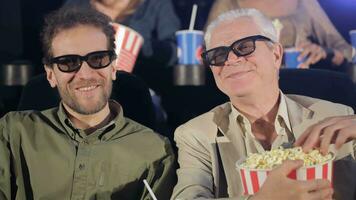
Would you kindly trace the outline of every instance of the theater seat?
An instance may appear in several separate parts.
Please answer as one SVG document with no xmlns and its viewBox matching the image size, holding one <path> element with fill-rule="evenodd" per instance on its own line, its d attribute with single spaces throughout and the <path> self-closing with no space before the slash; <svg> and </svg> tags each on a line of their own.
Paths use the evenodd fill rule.
<svg viewBox="0 0 356 200">
<path fill-rule="evenodd" d="M 330 101 L 347 105 L 351 107 L 355 110 L 356 106 L 355 94 L 355 90 L 353 82 L 347 75 L 331 71 L 312 69 L 305 70 L 297 69 L 280 69 L 280 79 L 279 81 L 281 90 L 286 94 L 296 94 L 303 95 Z M 199 115 L 208 111 L 214 107 L 229 100 L 216 86 L 210 70 L 207 70 L 206 78 L 207 76 L 206 85 L 202 86 L 174 86 L 165 93 L 163 97 L 163 103 L 168 115 L 168 123 L 173 130 L 178 126 Z"/>
<path fill-rule="evenodd" d="M 117 72 L 117 79 L 113 83 L 113 88 L 111 98 L 119 102 L 123 108 L 125 116 L 153 129 L 156 129 L 155 115 L 152 100 L 147 85 L 139 78 L 134 75 L 121 71 Z M 21 97 L 18 107 L 18 110 L 42 110 L 57 106 L 58 106 L 60 100 L 57 88 L 54 89 L 50 87 L 45 74 L 40 74 L 29 81 L 24 88 Z"/>
<path fill-rule="evenodd" d="M 356 108 L 356 101 L 355 86 L 352 80 L 345 74 L 331 71 L 314 69 L 308 69 L 304 70 L 300 69 L 280 69 L 280 78 L 279 82 L 281 90 L 286 94 L 297 94 L 327 100 L 332 102 L 339 103 L 350 106 L 355 110 Z"/>
</svg>

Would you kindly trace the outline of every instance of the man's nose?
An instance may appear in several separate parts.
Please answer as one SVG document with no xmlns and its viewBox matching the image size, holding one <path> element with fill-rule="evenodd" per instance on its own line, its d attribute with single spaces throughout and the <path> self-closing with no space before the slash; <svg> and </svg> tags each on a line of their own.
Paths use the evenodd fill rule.
<svg viewBox="0 0 356 200">
<path fill-rule="evenodd" d="M 226 60 L 225 65 L 234 65 L 239 62 L 240 62 L 245 58 L 242 56 L 238 56 L 232 51 L 230 51 L 228 55 L 227 62 Z"/>
<path fill-rule="evenodd" d="M 83 62 L 80 68 L 76 73 L 76 76 L 86 78 L 90 76 L 94 73 L 95 69 L 91 68 L 88 64 L 87 62 L 83 61 Z"/>
</svg>

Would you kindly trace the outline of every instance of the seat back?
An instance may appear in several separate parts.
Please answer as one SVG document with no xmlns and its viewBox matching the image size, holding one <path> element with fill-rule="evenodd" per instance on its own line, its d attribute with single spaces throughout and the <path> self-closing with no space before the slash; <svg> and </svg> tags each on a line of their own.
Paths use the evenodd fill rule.
<svg viewBox="0 0 356 200">
<path fill-rule="evenodd" d="M 356 108 L 356 103 L 355 86 L 352 80 L 346 74 L 330 71 L 324 70 L 310 69 L 306 70 L 296 69 L 281 69 L 279 82 L 281 90 L 286 94 L 297 94 L 321 99 L 350 106 L 355 110 Z"/>
<path fill-rule="evenodd" d="M 155 129 L 156 126 L 154 109 L 151 97 L 147 85 L 139 78 L 134 75 L 121 71 L 117 72 L 117 79 L 113 83 L 113 87 L 111 97 L 111 99 L 118 101 L 122 105 L 125 116 L 134 120 L 148 127 Z M 40 74 L 29 81 L 24 88 L 21 97 L 18 107 L 18 110 L 44 110 L 49 108 L 58 106 L 60 99 L 57 88 L 51 88 L 46 78 L 46 74 Z"/>
<path fill-rule="evenodd" d="M 296 69 L 281 69 L 279 82 L 281 90 L 286 94 L 297 94 L 321 99 L 350 106 L 355 110 L 356 106 L 355 93 L 354 85 L 351 79 L 345 74 L 323 70 L 310 69 L 306 70 Z M 173 130 L 178 126 L 199 115 L 208 111 L 212 108 L 229 100 L 227 96 L 225 95 L 216 87 L 214 79 L 210 71 L 206 73 L 207 80 L 205 86 L 173 86 L 163 97 L 163 104 L 168 114 L 168 123 L 172 128 Z"/>
</svg>

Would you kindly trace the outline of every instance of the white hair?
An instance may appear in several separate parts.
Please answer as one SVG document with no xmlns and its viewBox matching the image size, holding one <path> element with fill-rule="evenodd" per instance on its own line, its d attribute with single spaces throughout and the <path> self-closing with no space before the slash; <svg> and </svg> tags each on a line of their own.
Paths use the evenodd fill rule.
<svg viewBox="0 0 356 200">
<path fill-rule="evenodd" d="M 220 15 L 208 25 L 204 38 L 206 44 L 207 46 L 210 42 L 211 37 L 211 33 L 217 26 L 223 22 L 237 20 L 240 18 L 244 17 L 248 17 L 252 19 L 260 30 L 261 32 L 260 34 L 271 39 L 274 43 L 278 41 L 277 37 L 277 33 L 275 28 L 272 23 L 272 21 L 256 9 L 250 8 L 246 9 L 239 9 L 228 11 Z"/>
</svg>

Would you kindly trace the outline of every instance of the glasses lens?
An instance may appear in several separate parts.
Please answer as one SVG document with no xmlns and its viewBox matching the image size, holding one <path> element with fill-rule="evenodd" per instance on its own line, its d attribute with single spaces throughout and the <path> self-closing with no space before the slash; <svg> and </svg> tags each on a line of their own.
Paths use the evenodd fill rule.
<svg viewBox="0 0 356 200">
<path fill-rule="evenodd" d="M 220 47 L 218 48 L 212 49 L 212 50 L 207 52 L 207 56 L 209 64 L 212 65 L 219 66 L 224 65 L 224 64 L 227 59 L 228 54 L 229 52 L 229 48 L 225 47 Z"/>
<path fill-rule="evenodd" d="M 243 56 L 251 54 L 255 49 L 255 42 L 253 40 L 249 39 L 248 40 L 240 41 L 232 45 L 232 48 L 235 53 L 237 53 L 238 56 Z"/>
<path fill-rule="evenodd" d="M 96 68 L 102 68 L 108 66 L 111 62 L 111 56 L 110 52 L 96 52 L 89 54 L 87 57 L 87 62 L 91 67 Z"/>
<path fill-rule="evenodd" d="M 56 63 L 59 69 L 64 72 L 69 72 L 76 71 L 81 65 L 81 61 L 79 56 L 72 55 L 70 56 L 64 56 L 57 59 L 55 63 Z"/>
</svg>

